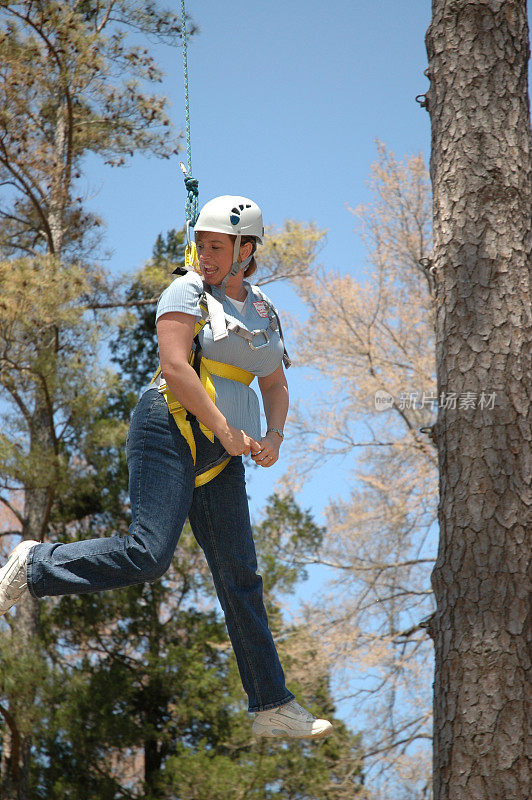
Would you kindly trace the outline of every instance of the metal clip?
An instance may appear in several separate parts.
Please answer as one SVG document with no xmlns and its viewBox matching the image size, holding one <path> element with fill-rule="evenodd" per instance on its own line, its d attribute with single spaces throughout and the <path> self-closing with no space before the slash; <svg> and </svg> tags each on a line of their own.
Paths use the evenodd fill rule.
<svg viewBox="0 0 532 800">
<path fill-rule="evenodd" d="M 419 258 L 418 263 L 424 271 L 430 273 L 430 275 L 434 276 L 436 272 L 436 268 L 431 258 L 424 257 L 420 259 Z"/>
<path fill-rule="evenodd" d="M 264 335 L 265 339 L 264 343 L 256 346 L 253 344 L 253 340 L 248 340 L 248 344 L 252 350 L 258 350 L 268 345 L 270 338 L 267 329 L 260 329 L 258 330 L 254 330 L 250 332 L 252 334 L 253 338 L 258 335 Z"/>
<path fill-rule="evenodd" d="M 431 426 L 424 426 L 419 428 L 419 432 L 420 432 L 428 436 L 434 445 L 437 445 L 437 423 L 435 423 Z"/>
</svg>

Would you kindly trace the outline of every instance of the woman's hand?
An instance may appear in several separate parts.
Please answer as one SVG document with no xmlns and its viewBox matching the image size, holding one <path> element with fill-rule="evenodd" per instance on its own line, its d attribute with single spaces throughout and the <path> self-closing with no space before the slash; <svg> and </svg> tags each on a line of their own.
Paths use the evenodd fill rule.
<svg viewBox="0 0 532 800">
<path fill-rule="evenodd" d="M 219 434 L 218 438 L 224 447 L 227 453 L 232 456 L 254 454 L 260 451 L 261 446 L 258 442 L 248 435 L 242 430 L 237 429 L 227 424 L 226 430 Z"/>
<path fill-rule="evenodd" d="M 259 465 L 265 467 L 270 467 L 279 459 L 279 451 L 282 440 L 277 433 L 272 431 L 266 434 L 259 444 L 260 450 L 258 453 L 252 454 L 252 459 Z"/>
<path fill-rule="evenodd" d="M 278 428 L 282 430 L 287 416 L 288 406 L 288 388 L 282 364 L 268 376 L 259 378 L 259 382 L 268 429 Z M 252 458 L 259 466 L 270 467 L 278 460 L 280 446 L 283 439 L 274 430 L 270 430 L 260 442 L 261 452 Z"/>
</svg>

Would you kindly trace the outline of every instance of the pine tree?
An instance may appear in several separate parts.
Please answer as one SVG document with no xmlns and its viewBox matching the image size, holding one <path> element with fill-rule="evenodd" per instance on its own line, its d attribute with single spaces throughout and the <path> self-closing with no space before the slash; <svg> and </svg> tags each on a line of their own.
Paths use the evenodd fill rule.
<svg viewBox="0 0 532 800">
<path fill-rule="evenodd" d="M 439 395 L 464 394 L 471 401 L 459 407 L 449 402 L 440 407 L 434 433 L 438 448 L 440 479 L 440 543 L 432 580 L 437 606 L 430 628 L 434 641 L 436 660 L 434 696 L 434 790 L 436 800 L 504 800 L 530 797 L 530 768 L 526 731 L 530 720 L 529 697 L 530 644 L 528 571 L 530 563 L 530 483 L 532 343 L 530 276 L 531 252 L 531 140 L 528 86 L 529 35 L 526 0 L 432 0 L 432 20 L 427 34 L 430 86 L 427 97 L 432 129 L 431 172 L 434 200 L 434 271 L 436 282 L 436 356 Z"/>
<path fill-rule="evenodd" d="M 98 155 L 110 164 L 120 165 L 135 151 L 169 157 L 176 149 L 165 111 L 165 100 L 150 91 L 161 75 L 148 50 L 131 40 L 131 31 L 176 45 L 180 32 L 177 16 L 154 3 L 112 2 L 103 5 L 89 0 L 79 3 L 68 0 L 47 0 L 43 2 L 0 0 L 0 184 L 3 193 L 0 214 L 0 281 L 2 300 L 0 311 L 0 389 L 4 412 L 0 448 L 0 504 L 11 513 L 15 530 L 26 539 L 40 540 L 46 535 L 55 501 L 70 479 L 91 481 L 91 476 L 64 455 L 74 440 L 98 435 L 84 427 L 101 393 L 107 392 L 106 377 L 94 358 L 98 330 L 86 313 L 87 306 L 106 299 L 111 287 L 105 273 L 93 262 L 100 220 L 84 207 L 82 178 L 89 154 Z M 2 705 L 5 722 L 1 770 L 1 795 L 9 800 L 27 800 L 31 743 L 29 732 L 32 675 L 26 674 L 27 692 L 8 695 L 8 705 Z M 29 595 L 16 608 L 11 649 L 37 652 L 38 606 Z M 111 438 L 117 433 L 107 428 L 104 433 Z"/>
</svg>

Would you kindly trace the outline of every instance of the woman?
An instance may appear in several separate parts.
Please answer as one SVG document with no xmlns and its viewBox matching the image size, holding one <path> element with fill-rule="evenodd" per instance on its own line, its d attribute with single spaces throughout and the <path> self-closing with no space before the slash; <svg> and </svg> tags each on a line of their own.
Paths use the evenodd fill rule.
<svg viewBox="0 0 532 800">
<path fill-rule="evenodd" d="M 0 614 L 4 614 L 27 590 L 36 598 L 109 589 L 155 580 L 167 571 L 187 515 L 197 541 L 206 554 L 249 702 L 249 711 L 257 713 L 251 730 L 258 736 L 308 738 L 325 736 L 333 729 L 329 721 L 316 719 L 298 704 L 285 685 L 284 675 L 267 622 L 250 523 L 242 455 L 249 455 L 260 467 L 271 467 L 278 458 L 288 406 L 288 392 L 282 364 L 284 347 L 277 315 L 267 297 L 243 279 L 255 270 L 254 251 L 263 238 L 262 214 L 257 205 L 246 198 L 225 196 L 209 201 L 201 211 L 194 231 L 201 275 L 193 270 L 177 278 L 160 296 L 156 316 L 160 369 L 134 409 L 126 442 L 132 521 L 128 536 L 101 538 L 64 544 L 23 541 L 14 550 L 0 573 Z M 248 384 L 257 375 L 267 421 L 267 433 L 261 438 L 258 399 Z"/>
</svg>

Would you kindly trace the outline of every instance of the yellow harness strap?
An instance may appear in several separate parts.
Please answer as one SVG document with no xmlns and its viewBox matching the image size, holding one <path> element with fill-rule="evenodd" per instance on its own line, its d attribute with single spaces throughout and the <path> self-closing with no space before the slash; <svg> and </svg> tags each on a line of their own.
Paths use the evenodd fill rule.
<svg viewBox="0 0 532 800">
<path fill-rule="evenodd" d="M 212 401 L 215 402 L 215 388 L 211 376 L 216 376 L 240 382 L 249 386 L 255 376 L 251 373 L 237 367 L 202 357 L 200 363 L 200 380 Z M 169 409 L 180 431 L 189 445 L 194 464 L 196 460 L 196 446 L 190 422 L 187 418 L 187 411 L 173 395 L 164 380 L 159 387 L 159 391 L 165 399 Z M 229 461 L 230 456 L 226 460 L 196 477 L 195 482 L 196 487 L 204 485 L 215 477 L 222 471 Z M 200 428 L 210 441 L 214 443 L 214 433 L 200 422 Z M 195 336 L 205 323 L 205 320 L 200 320 L 196 325 Z M 149 385 L 155 382 L 161 371 L 160 365 Z M 189 360 L 193 361 L 193 352 Z"/>
<path fill-rule="evenodd" d="M 248 372 L 240 368 L 202 357 L 200 363 L 200 380 L 211 400 L 215 403 L 215 388 L 211 375 L 237 381 L 249 386 L 255 377 L 253 373 Z M 214 443 L 214 434 L 204 425 L 200 422 L 200 428 L 210 441 Z"/>
</svg>

